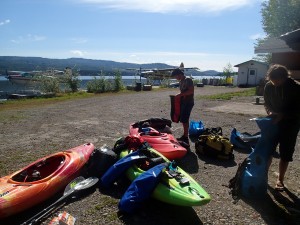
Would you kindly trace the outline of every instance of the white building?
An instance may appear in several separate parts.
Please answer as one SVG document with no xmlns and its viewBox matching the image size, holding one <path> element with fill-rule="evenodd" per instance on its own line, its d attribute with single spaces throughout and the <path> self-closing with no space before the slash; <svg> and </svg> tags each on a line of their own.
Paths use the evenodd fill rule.
<svg viewBox="0 0 300 225">
<path fill-rule="evenodd" d="M 269 67 L 269 65 L 265 63 L 253 60 L 250 60 L 236 65 L 233 67 L 238 67 L 237 87 L 238 86 L 248 87 L 251 86 L 256 86 L 265 79 L 266 73 Z"/>
</svg>

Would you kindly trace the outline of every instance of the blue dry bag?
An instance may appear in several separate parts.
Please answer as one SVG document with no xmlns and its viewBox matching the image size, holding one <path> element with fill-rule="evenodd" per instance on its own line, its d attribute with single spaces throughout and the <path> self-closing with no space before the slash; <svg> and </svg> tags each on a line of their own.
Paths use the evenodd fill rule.
<svg viewBox="0 0 300 225">
<path fill-rule="evenodd" d="M 231 132 L 230 139 L 230 141 L 234 146 L 235 147 L 242 150 L 252 151 L 252 147 L 253 149 L 261 136 L 260 132 L 257 133 L 252 135 L 246 132 L 242 133 L 239 132 L 235 129 L 237 128 L 233 128 Z"/>
<path fill-rule="evenodd" d="M 194 120 L 190 121 L 189 130 L 189 135 L 194 136 L 199 136 L 204 130 L 204 125 L 202 121 L 192 121 Z"/>
<path fill-rule="evenodd" d="M 160 175 L 162 174 L 162 170 L 167 167 L 167 163 L 162 163 L 144 172 L 133 181 L 121 199 L 119 203 L 119 209 L 124 212 L 131 213 L 140 206 L 141 203 L 150 197 L 153 191 L 159 182 L 160 180 Z"/>
<path fill-rule="evenodd" d="M 131 153 L 117 161 L 116 163 L 109 168 L 101 178 L 101 185 L 106 188 L 107 188 L 112 185 L 115 180 L 121 175 L 138 160 L 142 160 L 148 157 L 144 156 L 140 156 L 139 153 L 140 153 L 139 150 Z"/>
<path fill-rule="evenodd" d="M 271 118 L 256 118 L 255 120 L 257 124 L 261 130 L 261 137 L 258 141 L 252 153 L 248 157 L 248 161 L 244 172 L 241 179 L 242 195 L 249 198 L 258 197 L 264 196 L 267 192 L 267 185 L 268 181 L 267 179 L 268 167 L 268 163 L 275 149 L 277 144 L 276 140 L 278 135 L 278 125 L 274 124 Z"/>
</svg>

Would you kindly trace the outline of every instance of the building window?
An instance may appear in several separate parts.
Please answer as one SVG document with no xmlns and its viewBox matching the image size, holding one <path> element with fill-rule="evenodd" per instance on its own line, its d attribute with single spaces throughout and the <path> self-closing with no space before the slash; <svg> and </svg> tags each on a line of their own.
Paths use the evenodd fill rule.
<svg viewBox="0 0 300 225">
<path fill-rule="evenodd" d="M 252 75 L 256 75 L 256 70 L 252 69 L 250 69 L 249 74 Z"/>
</svg>

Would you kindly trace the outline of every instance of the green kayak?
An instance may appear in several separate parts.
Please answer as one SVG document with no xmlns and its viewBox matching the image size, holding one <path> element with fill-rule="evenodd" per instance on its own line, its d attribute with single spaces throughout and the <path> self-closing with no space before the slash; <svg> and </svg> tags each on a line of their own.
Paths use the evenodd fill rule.
<svg viewBox="0 0 300 225">
<path fill-rule="evenodd" d="M 127 177 L 132 181 L 145 171 L 151 167 L 151 165 L 166 162 L 170 162 L 170 166 L 164 170 L 159 183 L 156 187 L 152 195 L 156 199 L 169 204 L 184 206 L 200 206 L 209 203 L 211 199 L 209 195 L 191 176 L 178 166 L 173 167 L 175 163 L 172 163 L 165 157 L 160 153 L 154 149 L 149 146 L 146 151 L 142 151 L 141 154 L 146 156 L 147 159 L 136 163 L 127 170 L 126 173 Z M 127 150 L 127 149 L 120 152 L 120 159 L 132 152 L 132 150 Z"/>
</svg>

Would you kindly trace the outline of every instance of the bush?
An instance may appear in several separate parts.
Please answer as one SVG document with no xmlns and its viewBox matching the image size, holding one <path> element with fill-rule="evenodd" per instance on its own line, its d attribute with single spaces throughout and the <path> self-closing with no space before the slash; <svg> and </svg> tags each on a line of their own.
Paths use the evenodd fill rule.
<svg viewBox="0 0 300 225">
<path fill-rule="evenodd" d="M 108 88 L 110 85 L 107 80 L 105 80 L 104 76 L 98 79 L 95 76 L 93 80 L 88 82 L 87 85 L 87 92 L 92 93 L 102 93 L 106 92 Z"/>
<path fill-rule="evenodd" d="M 52 93 L 56 94 L 60 92 L 59 79 L 54 77 L 51 77 L 43 76 L 39 78 L 40 80 L 40 88 L 42 92 L 48 93 Z"/>
<path fill-rule="evenodd" d="M 169 87 L 171 80 L 170 82 L 170 78 L 164 77 L 161 81 L 160 86 L 161 88 L 165 88 Z"/>
<path fill-rule="evenodd" d="M 106 80 L 104 75 L 102 75 L 98 80 L 95 76 L 93 80 L 88 82 L 87 85 L 87 92 L 92 93 L 102 93 L 111 91 L 115 91 L 117 92 L 123 89 L 125 89 L 124 88 L 121 75 L 119 71 L 117 71 L 116 73 L 115 71 L 114 80 L 112 81 Z"/>
<path fill-rule="evenodd" d="M 122 77 L 120 71 L 116 71 L 118 72 L 115 72 L 114 81 L 114 91 L 116 92 L 120 91 L 124 89 L 124 86 L 122 81 Z"/>
<path fill-rule="evenodd" d="M 79 78 L 79 72 L 77 70 L 69 68 L 66 68 L 63 77 L 61 78 L 61 82 L 65 83 L 69 89 L 73 92 L 77 92 L 80 86 L 80 82 L 81 82 Z"/>
</svg>

